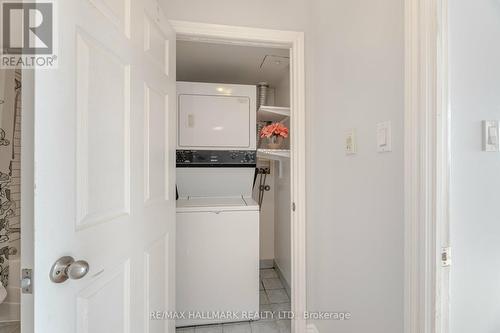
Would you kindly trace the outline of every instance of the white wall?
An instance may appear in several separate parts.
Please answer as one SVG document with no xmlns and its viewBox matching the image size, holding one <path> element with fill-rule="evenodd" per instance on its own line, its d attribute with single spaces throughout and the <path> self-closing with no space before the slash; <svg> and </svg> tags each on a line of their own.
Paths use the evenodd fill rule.
<svg viewBox="0 0 500 333">
<path fill-rule="evenodd" d="M 285 107 L 290 106 L 290 77 L 289 66 L 285 75 L 283 75 L 276 88 L 276 106 L 280 106 Z"/>
<path fill-rule="evenodd" d="M 451 244 L 453 248 L 453 264 L 451 272 L 451 333 L 487 333 L 500 331 L 500 217 L 498 188 L 500 188 L 500 153 L 491 153 L 481 152 L 481 120 L 500 119 L 500 2 L 491 0 L 456 0 L 450 2 L 450 78 L 452 125 Z"/>
<path fill-rule="evenodd" d="M 290 171 L 290 163 L 283 163 L 281 178 L 279 176 L 279 167 L 277 162 L 274 166 L 275 184 L 275 262 L 287 283 L 291 287 L 291 212 L 291 208 L 290 204 L 291 200 L 290 183 L 291 176 Z"/>
<path fill-rule="evenodd" d="M 290 204 L 291 199 L 290 184 L 291 175 L 289 163 L 285 163 L 282 172 L 281 177 L 279 177 L 279 168 L 277 162 L 271 162 L 271 164 L 265 164 L 271 166 L 271 174 L 267 176 L 266 183 L 271 186 L 270 191 L 265 192 L 263 204 L 261 208 L 260 221 L 260 260 L 266 260 L 273 259 L 279 268 L 289 287 L 291 283 L 291 227 Z M 268 105 L 285 106 L 290 106 L 290 79 L 289 72 L 285 72 L 283 76 L 279 81 L 277 85 L 269 89 Z M 254 190 L 254 198 L 258 198 L 258 185 Z M 285 144 L 289 145 L 289 140 L 286 140 Z M 285 126 L 290 126 L 288 121 Z"/>
<path fill-rule="evenodd" d="M 350 311 L 353 319 L 344 322 L 320 321 L 315 322 L 321 333 L 342 332 L 403 333 L 404 230 L 403 199 L 403 177 L 404 49 L 404 16 L 403 1 L 397 0 L 362 1 L 358 0 L 314 0 L 312 30 L 309 37 L 313 39 L 313 56 L 309 59 L 313 76 L 308 86 L 311 109 L 308 127 L 309 142 L 308 197 L 308 311 Z M 391 120 L 393 127 L 393 153 L 376 153 L 376 122 Z M 349 128 L 357 128 L 359 154 L 347 157 L 344 152 L 344 137 Z"/>
<path fill-rule="evenodd" d="M 168 17 L 177 20 L 185 20 L 201 22 L 233 25 L 292 30 L 305 30 L 309 17 L 309 1 L 303 0 L 254 0 L 250 1 L 234 0 L 161 0 Z"/>
<path fill-rule="evenodd" d="M 275 187 L 275 261 L 286 282 L 291 286 L 291 185 L 291 171 L 289 162 L 283 163 L 281 177 L 279 174 L 279 165 L 277 161 L 274 163 Z M 288 71 L 282 78 L 276 88 L 276 106 L 290 106 L 290 76 Z M 286 120 L 285 125 L 290 129 L 290 122 Z M 285 142 L 285 147 L 289 147 L 289 138 Z"/>
<path fill-rule="evenodd" d="M 275 195 L 274 176 L 274 172 L 266 176 L 266 184 L 271 186 L 270 191 L 265 192 L 261 208 L 259 221 L 260 225 L 259 232 L 260 250 L 259 257 L 261 261 L 266 261 L 265 264 L 271 265 L 275 257 Z M 257 178 L 253 193 L 253 198 L 258 202 L 259 192 L 259 188 L 260 174 Z M 256 167 L 263 168 L 271 168 L 271 163 L 268 161 L 259 161 Z"/>
</svg>

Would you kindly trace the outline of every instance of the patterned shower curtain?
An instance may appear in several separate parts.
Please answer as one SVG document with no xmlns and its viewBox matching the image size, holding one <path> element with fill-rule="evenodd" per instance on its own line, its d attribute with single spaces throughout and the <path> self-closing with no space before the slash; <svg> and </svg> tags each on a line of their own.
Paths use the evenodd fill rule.
<svg viewBox="0 0 500 333">
<path fill-rule="evenodd" d="M 16 150 L 16 144 L 20 144 L 20 139 L 16 137 L 20 126 L 17 113 L 20 109 L 21 93 L 21 89 L 20 72 L 12 70 L 0 70 L 0 281 L 6 288 L 9 280 L 9 256 L 14 255 L 18 252 L 16 247 L 12 246 L 12 242 L 19 239 L 20 233 L 19 217 L 19 209 L 16 204 L 19 200 L 13 200 L 13 164 L 16 160 L 19 164 L 19 156 L 15 154 Z M 15 187 L 20 188 L 19 182 L 17 182 Z"/>
</svg>

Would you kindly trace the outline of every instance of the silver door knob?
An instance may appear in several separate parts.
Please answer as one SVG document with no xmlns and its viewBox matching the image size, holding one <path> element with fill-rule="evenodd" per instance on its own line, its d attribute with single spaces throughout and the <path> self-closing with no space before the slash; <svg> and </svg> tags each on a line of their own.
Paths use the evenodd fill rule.
<svg viewBox="0 0 500 333">
<path fill-rule="evenodd" d="M 50 278 L 52 282 L 56 283 L 60 283 L 64 282 L 69 279 L 77 280 L 82 278 L 88 273 L 89 269 L 89 265 L 86 261 L 82 260 L 75 261 L 73 257 L 65 256 L 58 259 L 54 264 L 51 269 L 50 274 Z"/>
</svg>

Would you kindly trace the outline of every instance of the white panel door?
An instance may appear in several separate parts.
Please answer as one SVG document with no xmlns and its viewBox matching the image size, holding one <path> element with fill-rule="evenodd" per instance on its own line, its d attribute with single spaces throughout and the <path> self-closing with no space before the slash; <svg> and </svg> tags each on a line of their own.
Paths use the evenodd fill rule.
<svg viewBox="0 0 500 333">
<path fill-rule="evenodd" d="M 151 311 L 174 311 L 175 242 L 175 36 L 155 0 L 65 0 L 57 2 L 59 45 L 59 68 L 35 73 L 35 313 L 35 332 L 68 333 L 99 333 L 174 332 L 174 322 L 149 320 Z M 57 284 L 50 281 L 49 272 L 53 263 L 64 255 L 89 262 L 90 271 L 84 278 Z"/>
</svg>

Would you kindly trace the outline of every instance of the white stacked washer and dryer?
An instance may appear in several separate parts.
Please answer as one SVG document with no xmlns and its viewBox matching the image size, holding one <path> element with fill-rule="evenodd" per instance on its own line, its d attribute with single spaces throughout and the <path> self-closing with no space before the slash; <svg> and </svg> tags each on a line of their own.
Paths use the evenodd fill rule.
<svg viewBox="0 0 500 333">
<path fill-rule="evenodd" d="M 178 109 L 177 166 L 177 215 L 176 296 L 177 310 L 186 316 L 176 322 L 176 327 L 211 324 L 244 320 L 243 314 L 259 313 L 259 206 L 252 198 L 256 161 L 256 86 L 203 83 L 177 82 Z M 237 313 L 239 318 L 223 317 L 224 312 Z"/>
</svg>

